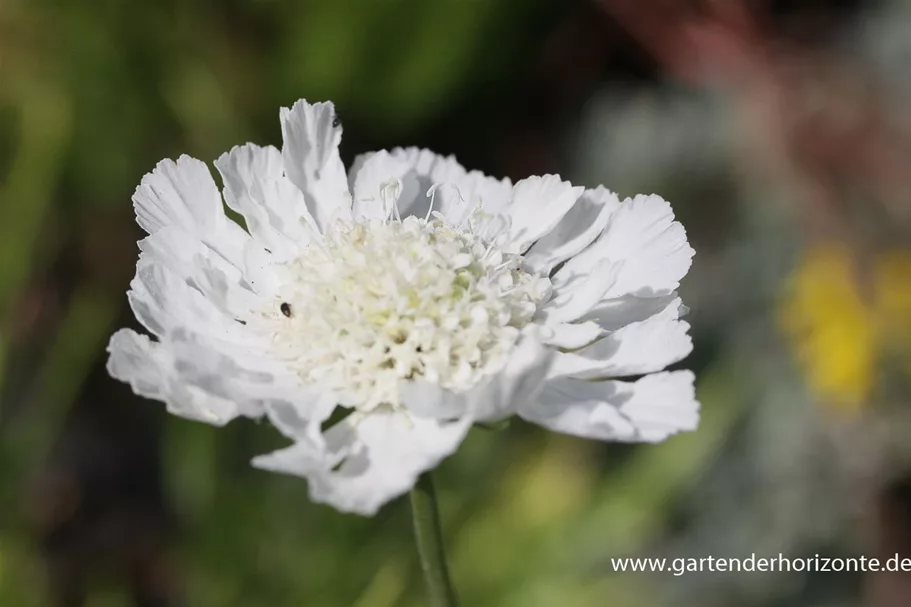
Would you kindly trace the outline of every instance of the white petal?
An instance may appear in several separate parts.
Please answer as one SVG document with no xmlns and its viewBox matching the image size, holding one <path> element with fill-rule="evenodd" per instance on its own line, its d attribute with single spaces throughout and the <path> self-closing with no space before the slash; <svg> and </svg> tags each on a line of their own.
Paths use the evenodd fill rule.
<svg viewBox="0 0 911 607">
<path fill-rule="evenodd" d="M 570 208 L 575 204 L 584 191 L 584 187 L 573 187 L 571 183 L 562 180 L 556 175 L 530 177 L 517 182 L 513 189 L 513 198 L 511 204 L 500 212 L 510 219 L 509 241 L 515 244 L 520 252 L 527 250 L 533 243 L 556 227 Z"/>
<path fill-rule="evenodd" d="M 109 374 L 116 379 L 129 383 L 136 394 L 166 402 L 168 410 L 175 415 L 216 425 L 222 425 L 239 415 L 255 416 L 261 414 L 254 392 L 260 386 L 267 390 L 272 377 L 264 373 L 253 373 L 240 368 L 230 359 L 210 349 L 187 343 L 177 347 L 152 341 L 146 336 L 125 329 L 113 334 L 108 349 L 110 355 L 107 366 Z"/>
<path fill-rule="evenodd" d="M 121 329 L 111 337 L 107 350 L 110 354 L 107 366 L 108 373 L 116 379 L 129 383 L 136 394 L 148 398 L 164 400 L 167 384 L 163 378 L 162 367 L 171 362 L 169 353 L 161 348 L 157 342 L 153 342 L 146 336 L 127 329 Z"/>
<path fill-rule="evenodd" d="M 478 421 L 492 422 L 506 418 L 516 413 L 519 407 L 524 403 L 534 399 L 542 387 L 556 352 L 543 344 L 540 334 L 534 326 L 527 327 L 512 353 L 506 367 L 495 379 L 485 397 L 472 404 L 472 415 Z"/>
<path fill-rule="evenodd" d="M 243 357 L 261 355 L 269 351 L 272 343 L 270 334 L 254 331 L 254 324 L 244 324 L 243 318 L 235 318 L 217 306 L 214 299 L 209 299 L 199 290 L 187 283 L 186 279 L 164 265 L 141 258 L 137 265 L 137 272 L 131 284 L 128 300 L 137 319 L 152 333 L 162 339 L 169 339 L 179 332 L 185 333 L 191 330 L 210 345 L 224 351 L 238 351 Z"/>
<path fill-rule="evenodd" d="M 293 440 L 299 440 L 308 438 L 319 432 L 320 424 L 330 417 L 337 405 L 339 399 L 329 391 L 320 391 L 307 387 L 299 390 L 292 400 L 272 400 L 264 403 L 266 413 L 271 423 L 286 437 Z"/>
<path fill-rule="evenodd" d="M 544 343 L 553 347 L 562 349 L 571 350 L 577 349 L 587 345 L 604 335 L 604 331 L 598 323 L 594 322 L 584 322 L 582 323 L 563 323 L 548 325 L 546 328 L 551 332 L 549 336 L 544 339 Z"/>
<path fill-rule="evenodd" d="M 200 292 L 192 288 L 173 271 L 162 265 L 140 258 L 135 278 L 131 281 L 128 299 L 136 317 L 150 332 L 162 338 L 168 336 L 173 329 L 191 326 L 210 334 L 217 333 L 227 324 L 225 316 Z"/>
<path fill-rule="evenodd" d="M 280 151 L 273 146 L 261 147 L 250 143 L 234 148 L 220 157 L 215 163 L 224 180 L 225 200 L 229 207 L 243 215 L 250 233 L 279 259 L 286 260 L 295 256 L 301 248 L 312 239 L 315 223 L 306 206 L 302 192 L 285 176 L 283 159 Z"/>
<path fill-rule="evenodd" d="M 446 389 L 437 384 L 420 379 L 415 379 L 403 382 L 399 388 L 399 394 L 400 402 L 413 414 L 420 417 L 426 417 L 438 419 L 454 419 L 468 415 L 470 402 L 474 402 L 474 394 L 481 392 L 482 388 L 478 387 L 468 393 L 457 393 Z"/>
<path fill-rule="evenodd" d="M 184 155 L 175 162 L 169 159 L 162 160 L 151 173 L 144 176 L 134 194 L 133 200 L 139 226 L 151 234 L 164 227 L 174 225 L 182 226 L 189 231 L 206 233 L 216 230 L 224 217 L 221 198 L 216 185 L 205 163 Z"/>
<path fill-rule="evenodd" d="M 593 382 L 569 379 L 561 379 L 548 382 L 537 401 L 520 412 L 521 417 L 552 430 L 582 437 L 608 441 L 641 442 L 659 442 L 678 432 L 695 430 L 699 419 L 699 404 L 696 400 L 693 386 L 694 376 L 689 370 L 648 375 L 633 383 L 617 381 Z"/>
<path fill-rule="evenodd" d="M 376 150 L 364 153 L 358 154 L 350 164 L 347 171 L 348 187 L 349 191 L 353 194 L 355 190 L 355 182 L 360 171 L 368 160 L 374 155 L 378 153 Z"/>
<path fill-rule="evenodd" d="M 571 280 L 553 284 L 553 297 L 542 307 L 539 315 L 548 325 L 575 321 L 587 314 L 604 298 L 605 293 L 612 289 L 623 267 L 623 263 L 614 263 L 610 260 L 603 259 L 590 269 L 589 273 L 573 276 Z"/>
<path fill-rule="evenodd" d="M 320 229 L 325 229 L 328 224 L 337 219 L 350 219 L 351 201 L 345 170 L 339 155 L 338 147 L 341 140 L 342 131 L 336 120 L 334 105 L 330 102 L 310 104 L 300 99 L 291 109 L 282 108 L 280 113 L 284 143 L 282 152 L 287 176 L 303 193 L 308 208 Z"/>
<path fill-rule="evenodd" d="M 398 213 L 403 217 L 407 216 L 418 197 L 426 194 L 420 190 L 418 178 L 413 172 L 413 167 L 402 158 L 390 155 L 387 151 L 381 151 L 362 158 L 359 162 L 352 189 L 354 197 L 352 214 L 355 218 L 376 219 L 383 219 L 392 214 L 393 204 L 398 209 Z"/>
<path fill-rule="evenodd" d="M 677 302 L 680 310 L 679 316 L 682 317 L 685 307 L 679 303 L 679 298 L 676 292 L 671 292 L 670 294 L 658 297 L 646 298 L 629 295 L 618 298 L 608 299 L 603 299 L 580 319 L 594 322 L 607 331 L 615 331 L 629 324 L 645 320 L 659 313 L 669 307 L 672 303 Z"/>
<path fill-rule="evenodd" d="M 513 415 L 521 404 L 533 398 L 543 384 L 555 353 L 552 349 L 545 346 L 536 327 L 530 326 L 523 333 L 509 356 L 509 360 L 503 370 L 465 393 L 457 394 L 425 381 L 404 382 L 400 390 L 400 400 L 416 416 L 446 419 L 467 416 L 477 421 L 496 421 Z"/>
<path fill-rule="evenodd" d="M 194 236 L 179 226 L 168 226 L 147 237 L 139 242 L 141 266 L 159 264 L 172 271 L 186 282 L 188 286 L 200 292 L 225 315 L 240 320 L 247 318 L 252 310 L 262 307 L 263 299 L 251 289 L 243 271 L 212 251 Z"/>
<path fill-rule="evenodd" d="M 235 276 L 239 278 L 241 274 L 240 270 L 210 250 L 194 235 L 181 226 L 174 225 L 165 227 L 139 241 L 140 257 L 163 265 L 173 270 L 191 282 L 195 280 L 194 276 L 199 269 L 199 265 L 207 264 L 226 272 L 230 272 Z"/>
<path fill-rule="evenodd" d="M 265 298 L 271 298 L 275 296 L 278 290 L 280 281 L 277 274 L 273 256 L 259 243 L 251 239 L 247 243 L 242 252 L 242 267 L 245 279 L 253 291 Z"/>
<path fill-rule="evenodd" d="M 433 202 L 433 210 L 444 216 L 450 224 L 457 226 L 462 224 L 476 206 L 480 205 L 487 213 L 496 214 L 508 205 L 512 195 L 512 183 L 507 179 L 497 180 L 478 171 L 468 171 L 459 164 L 453 156 L 443 157 L 425 149 L 413 148 L 395 148 L 390 153 L 392 158 L 403 162 L 411 168 L 403 179 L 405 185 L 403 194 L 399 200 L 399 209 L 403 217 L 408 215 L 425 216 Z M 433 186 L 439 186 L 432 190 L 432 196 L 427 195 Z M 410 199 L 411 192 L 415 192 L 415 197 Z"/>
<path fill-rule="evenodd" d="M 680 300 L 675 300 L 662 311 L 645 321 L 630 324 L 573 353 L 558 353 L 550 372 L 550 377 L 565 377 L 586 378 L 627 376 L 655 372 L 686 357 L 692 350 L 692 341 L 688 334 L 689 324 L 679 319 Z"/>
<path fill-rule="evenodd" d="M 311 500 L 328 504 L 342 511 L 371 516 L 384 504 L 409 490 L 421 473 L 437 466 L 440 461 L 455 451 L 470 427 L 471 419 L 447 422 L 409 416 L 405 413 L 377 410 L 363 416 L 353 415 L 338 423 L 323 434 L 322 440 L 306 438 L 285 449 L 255 458 L 252 465 L 263 469 L 297 475 L 308 478 Z"/>
<path fill-rule="evenodd" d="M 536 242 L 525 256 L 525 263 L 536 272 L 546 275 L 557 265 L 577 254 L 594 241 L 603 231 L 610 217 L 620 205 L 617 195 L 604 188 L 587 189 L 555 228 Z"/>
<path fill-rule="evenodd" d="M 554 275 L 555 289 L 578 276 L 586 276 L 600 262 L 605 259 L 624 264 L 616 282 L 604 297 L 611 298 L 632 295 L 647 297 L 667 294 L 679 287 L 679 280 L 688 272 L 694 252 L 687 243 L 685 231 L 682 225 L 675 221 L 670 205 L 656 194 L 625 200 L 611 217 L 604 232 L 592 245 L 570 260 Z"/>
<path fill-rule="evenodd" d="M 249 237 L 243 229 L 225 216 L 221 196 L 208 168 L 203 162 L 184 155 L 175 162 L 171 160 L 162 160 L 151 173 L 144 176 L 133 196 L 134 207 L 139 225 L 151 235 L 168 226 L 179 226 L 232 263 L 237 264 L 243 247 Z"/>
</svg>

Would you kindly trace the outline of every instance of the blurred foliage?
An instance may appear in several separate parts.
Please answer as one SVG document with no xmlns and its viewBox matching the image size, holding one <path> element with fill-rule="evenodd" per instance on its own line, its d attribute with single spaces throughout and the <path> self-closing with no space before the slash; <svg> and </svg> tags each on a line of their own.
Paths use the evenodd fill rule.
<svg viewBox="0 0 911 607">
<path fill-rule="evenodd" d="M 129 198 L 140 177 L 161 158 L 186 153 L 209 160 L 239 142 L 280 143 L 277 109 L 301 97 L 335 100 L 345 125 L 344 157 L 377 147 L 426 144 L 494 174 L 559 171 L 588 186 L 604 183 L 623 194 L 657 190 L 673 202 L 699 254 L 684 288 L 698 347 L 686 366 L 697 369 L 704 416 L 699 431 L 655 446 L 604 445 L 546 433 L 517 422 L 501 433 L 477 429 L 439 474 L 453 572 L 466 606 L 847 605 L 861 592 L 851 580 L 819 586 L 808 576 L 650 576 L 612 573 L 609 558 L 630 555 L 688 556 L 870 551 L 870 541 L 850 530 L 883 478 L 906 470 L 911 329 L 911 258 L 901 223 L 909 192 L 884 169 L 908 160 L 890 148 L 874 148 L 879 162 L 858 177 L 821 153 L 864 145 L 831 145 L 818 125 L 831 119 L 841 135 L 859 120 L 850 95 L 826 94 L 825 79 L 799 72 L 799 87 L 747 62 L 729 79 L 688 80 L 666 65 L 637 29 L 606 9 L 612 2 L 530 2 L 526 0 L 146 1 L 5 0 L 0 6 L 0 519 L 0 606 L 48 606 L 56 589 L 48 532 L 91 503 L 98 507 L 69 558 L 88 562 L 107 550 L 116 556 L 95 576 L 89 607 L 128 605 L 117 542 L 137 545 L 149 533 L 171 541 L 171 550 L 148 565 L 150 580 L 194 607 L 311 605 L 422 606 L 423 592 L 405 504 L 397 501 L 372 520 L 346 516 L 308 502 L 305 482 L 252 470 L 248 458 L 282 443 L 270 427 L 241 420 L 221 430 L 166 417 L 157 404 L 137 400 L 103 377 L 104 343 L 114 327 L 126 322 L 125 294 L 137 254 Z M 848 19 L 840 51 L 885 83 L 889 133 L 901 133 L 907 121 L 905 53 L 911 22 L 902 1 Z M 65 476 L 98 467 L 128 488 L 163 494 L 163 506 L 145 494 L 138 503 L 161 508 L 162 523 L 118 527 L 117 504 Z M 700 73 L 723 73 L 724 61 L 750 53 L 713 52 Z M 757 100 L 796 111 L 810 126 L 782 114 L 769 123 Z M 839 57 L 836 44 L 807 35 L 811 55 Z M 686 40 L 719 43 L 713 28 L 680 28 Z M 791 48 L 783 59 L 787 76 L 813 63 Z M 820 401 L 855 410 L 850 420 L 818 414 Z M 838 91 L 869 90 L 837 72 Z M 824 144 L 789 149 L 793 132 Z M 133 465 L 131 448 L 157 462 L 148 469 Z M 670 10 L 651 12 L 661 27 L 680 15 Z M 811 25 L 843 13 L 815 8 Z M 763 57 L 786 45 L 752 43 Z M 798 90 L 808 94 L 797 101 L 773 95 Z M 811 389 L 805 391 L 788 340 Z"/>
</svg>

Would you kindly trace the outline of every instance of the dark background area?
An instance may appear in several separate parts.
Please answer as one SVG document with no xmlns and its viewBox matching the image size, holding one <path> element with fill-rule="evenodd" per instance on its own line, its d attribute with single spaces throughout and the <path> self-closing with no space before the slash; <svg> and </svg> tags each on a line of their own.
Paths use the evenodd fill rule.
<svg viewBox="0 0 911 607">
<path fill-rule="evenodd" d="M 700 430 L 656 446 L 605 445 L 552 434 L 517 422 L 501 433 L 475 429 L 461 450 L 441 466 L 439 482 L 454 574 L 466 606 L 903 606 L 911 603 L 909 574 L 813 573 L 616 574 L 609 560 L 620 556 L 715 557 L 911 556 L 911 384 L 911 2 L 893 1 L 587 0 L 134 1 L 4 0 L 0 16 L 0 606 L 316 606 L 401 607 L 424 604 L 406 504 L 393 503 L 369 520 L 308 503 L 305 481 L 252 470 L 249 458 L 283 442 L 271 428 L 244 419 L 219 430 L 170 417 L 106 375 L 104 346 L 113 329 L 133 323 L 124 297 L 138 254 L 129 196 L 157 160 L 185 153 L 208 161 L 243 141 L 280 145 L 278 109 L 300 98 L 335 101 L 344 126 L 343 159 L 371 149 L 416 145 L 457 156 L 463 165 L 514 179 L 552 171 L 588 188 L 602 183 L 623 195 L 656 192 L 672 202 L 698 255 L 683 288 L 697 349 L 686 363 L 696 371 L 704 418 Z"/>
</svg>

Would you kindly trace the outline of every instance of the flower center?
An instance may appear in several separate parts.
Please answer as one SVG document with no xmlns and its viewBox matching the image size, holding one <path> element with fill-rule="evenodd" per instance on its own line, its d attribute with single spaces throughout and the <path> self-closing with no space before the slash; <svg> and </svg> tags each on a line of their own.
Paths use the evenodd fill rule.
<svg viewBox="0 0 911 607">
<path fill-rule="evenodd" d="M 338 392 L 344 405 L 368 410 L 381 404 L 397 405 L 400 381 L 418 377 L 457 392 L 468 390 L 484 378 L 501 370 L 522 328 L 530 321 L 549 288 L 549 281 L 522 271 L 523 259 L 484 242 L 469 230 L 451 227 L 439 214 L 427 219 L 411 218 L 363 223 L 338 223 L 299 257 L 283 266 L 284 284 L 270 316 L 275 323 L 276 345 L 307 381 Z"/>
</svg>

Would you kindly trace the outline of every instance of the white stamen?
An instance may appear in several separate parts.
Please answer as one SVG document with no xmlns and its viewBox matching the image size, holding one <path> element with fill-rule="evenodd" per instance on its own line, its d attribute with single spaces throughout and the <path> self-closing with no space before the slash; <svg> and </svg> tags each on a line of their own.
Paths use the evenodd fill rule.
<svg viewBox="0 0 911 607">
<path fill-rule="evenodd" d="M 452 228 L 436 211 L 429 214 L 433 221 L 412 217 L 399 221 L 391 211 L 384 223 L 336 223 L 298 258 L 284 265 L 290 278 L 278 296 L 293 307 L 294 315 L 290 319 L 272 310 L 265 321 L 273 324 L 277 342 L 304 379 L 345 394 L 347 405 L 363 410 L 398 404 L 398 389 L 402 381 L 418 376 L 457 392 L 468 390 L 484 378 L 501 370 L 523 326 L 532 319 L 540 298 L 534 277 L 520 270 L 522 258 L 500 251 L 471 232 Z M 390 183 L 382 189 L 385 202 L 392 188 L 402 185 Z"/>
</svg>

